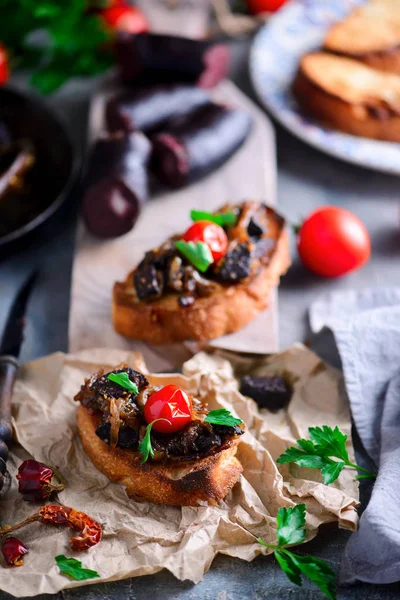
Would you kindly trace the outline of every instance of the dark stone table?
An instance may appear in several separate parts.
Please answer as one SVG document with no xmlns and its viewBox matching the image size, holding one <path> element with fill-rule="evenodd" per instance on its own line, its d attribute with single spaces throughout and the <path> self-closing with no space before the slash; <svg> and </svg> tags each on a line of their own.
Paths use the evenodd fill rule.
<svg viewBox="0 0 400 600">
<path fill-rule="evenodd" d="M 399 179 L 354 167 L 324 155 L 302 143 L 277 126 L 278 165 L 279 169 L 278 202 L 280 210 L 293 222 L 298 222 L 314 208 L 325 203 L 346 206 L 360 216 L 368 228 L 372 239 L 373 257 L 365 268 L 343 279 L 333 280 L 320 279 L 307 272 L 295 257 L 293 266 L 283 280 L 279 291 L 281 348 L 285 347 L 296 341 L 303 341 L 309 337 L 307 322 L 307 308 L 318 295 L 333 290 L 400 285 L 400 270 L 397 262 L 400 256 Z M 40 268 L 39 278 L 29 306 L 26 339 L 22 351 L 22 360 L 28 360 L 58 350 L 66 350 L 69 297 L 77 193 L 68 205 L 29 247 L 0 262 L 0 331 L 17 289 L 29 272 L 36 267 Z M 209 572 L 197 586 L 187 582 L 179 582 L 166 572 L 116 583 L 94 585 L 60 593 L 56 598 L 69 600 L 84 598 L 96 600 L 120 599 L 145 600 L 150 597 L 156 600 L 216 600 L 269 599 L 316 600 L 323 595 L 306 580 L 302 588 L 297 588 L 288 581 L 271 557 L 260 557 L 250 563 L 219 556 L 214 562 Z M 51 104 L 64 114 L 78 147 L 84 146 L 88 100 L 93 83 L 75 81 L 51 99 Z M 332 526 L 324 526 L 316 539 L 301 548 L 304 553 L 316 555 L 329 561 L 336 570 L 339 566 L 342 550 L 349 534 Z M 352 588 L 340 588 L 337 598 L 349 600 L 363 597 L 367 600 L 400 598 L 400 584 L 389 586 L 358 585 Z M 245 92 L 255 98 L 247 74 L 248 43 L 235 43 L 232 77 Z M 0 600 L 5 600 L 12 597 L 0 592 Z"/>
</svg>

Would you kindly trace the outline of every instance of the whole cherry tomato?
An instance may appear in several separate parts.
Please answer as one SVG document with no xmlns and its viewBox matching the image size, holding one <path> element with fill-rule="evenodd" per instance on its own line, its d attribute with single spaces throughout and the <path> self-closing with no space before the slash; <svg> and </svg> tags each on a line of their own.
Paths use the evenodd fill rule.
<svg viewBox="0 0 400 600">
<path fill-rule="evenodd" d="M 158 432 L 168 434 L 178 431 L 191 421 L 192 417 L 192 402 L 190 397 L 181 389 L 174 385 L 168 385 L 148 396 L 144 409 L 144 418 L 148 424 L 152 422 L 156 419 L 167 419 L 154 422 L 152 429 Z"/>
<path fill-rule="evenodd" d="M 109 26 L 118 31 L 123 31 L 129 33 L 136 34 L 146 32 L 149 30 L 149 24 L 143 13 L 137 7 L 121 4 L 117 4 L 99 12 Z"/>
<path fill-rule="evenodd" d="M 247 4 L 250 12 L 254 14 L 266 12 L 274 12 L 278 10 L 287 0 L 247 0 Z"/>
<path fill-rule="evenodd" d="M 349 211 L 339 207 L 328 206 L 317 209 L 302 223 L 298 236 L 298 249 L 300 257 L 305 266 L 315 273 L 325 277 L 337 277 L 360 267 L 369 260 L 371 252 L 370 238 L 366 228 L 359 218 Z"/>
<path fill-rule="evenodd" d="M 228 240 L 224 229 L 220 226 L 213 222 L 204 220 L 195 222 L 186 232 L 183 237 L 186 242 L 193 241 L 193 242 L 200 241 L 206 243 L 209 247 L 214 260 L 216 262 L 225 255 L 228 247 Z"/>
<path fill-rule="evenodd" d="M 4 46 L 0 43 L 0 85 L 4 83 L 8 80 L 9 76 L 8 55 Z"/>
</svg>

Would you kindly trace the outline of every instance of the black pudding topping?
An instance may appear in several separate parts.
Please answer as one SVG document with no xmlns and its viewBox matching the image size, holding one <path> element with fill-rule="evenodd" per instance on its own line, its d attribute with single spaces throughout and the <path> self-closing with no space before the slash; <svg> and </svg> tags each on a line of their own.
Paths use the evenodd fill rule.
<svg viewBox="0 0 400 600">
<path fill-rule="evenodd" d="M 276 411 L 286 406 L 290 399 L 292 391 L 282 376 L 260 376 L 262 377 L 244 376 L 241 381 L 240 392 L 244 395 L 249 397 L 256 401 L 259 407 L 268 409 L 271 411 Z"/>
<path fill-rule="evenodd" d="M 190 426 L 180 433 L 175 434 L 168 444 L 167 449 L 167 453 L 172 456 L 196 455 L 200 456 L 207 455 L 212 449 L 220 447 L 222 442 L 221 437 L 209 429 L 205 424 L 195 421 Z"/>
<path fill-rule="evenodd" d="M 251 251 L 248 243 L 243 243 L 237 245 L 228 251 L 224 258 L 222 259 L 222 263 L 216 274 L 217 279 L 224 282 L 236 282 L 249 276 L 251 267 Z"/>
<path fill-rule="evenodd" d="M 163 291 L 163 286 L 162 275 L 159 273 L 154 265 L 150 264 L 151 265 L 145 265 L 134 272 L 134 286 L 139 300 L 154 300 L 160 297 Z"/>
<path fill-rule="evenodd" d="M 103 375 L 96 379 L 90 386 L 91 389 L 104 396 L 115 398 L 120 398 L 124 396 L 132 396 L 132 392 L 123 388 L 118 384 L 106 378 L 112 373 L 116 374 L 121 373 L 127 373 L 129 379 L 137 385 L 139 392 L 145 387 L 149 385 L 147 378 L 141 373 L 131 368 L 126 368 L 113 371 Z"/>
<path fill-rule="evenodd" d="M 233 426 L 217 425 L 213 424 L 212 427 L 214 432 L 221 437 L 223 441 L 227 438 L 236 435 L 240 435 L 244 434 L 244 430 L 240 427 L 237 425 Z"/>
<path fill-rule="evenodd" d="M 135 430 L 130 427 L 122 425 L 119 430 L 117 447 L 124 449 L 137 449 L 138 446 L 139 436 L 136 430 Z M 110 443 L 111 423 L 103 421 L 97 428 L 95 433 L 100 439 L 108 444 Z"/>
<path fill-rule="evenodd" d="M 247 230 L 249 237 L 258 239 L 259 238 L 263 235 L 264 231 L 264 230 L 258 222 L 254 217 L 252 217 L 249 222 L 247 229 Z"/>
</svg>

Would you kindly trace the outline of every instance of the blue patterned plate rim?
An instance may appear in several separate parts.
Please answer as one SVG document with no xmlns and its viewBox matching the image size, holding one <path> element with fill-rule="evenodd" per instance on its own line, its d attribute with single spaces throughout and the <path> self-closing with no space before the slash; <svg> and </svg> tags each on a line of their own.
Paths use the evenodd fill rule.
<svg viewBox="0 0 400 600">
<path fill-rule="evenodd" d="M 305 52 L 319 48 L 326 31 L 332 23 L 341 19 L 355 6 L 362 4 L 366 0 L 291 0 L 262 27 L 256 36 L 252 45 L 249 61 L 250 76 L 256 92 L 260 100 L 273 116 L 293 134 L 315 148 L 348 162 L 364 167 L 392 174 L 400 174 L 400 144 L 363 138 L 327 129 L 301 114 L 290 91 L 290 87 L 300 58 Z"/>
</svg>

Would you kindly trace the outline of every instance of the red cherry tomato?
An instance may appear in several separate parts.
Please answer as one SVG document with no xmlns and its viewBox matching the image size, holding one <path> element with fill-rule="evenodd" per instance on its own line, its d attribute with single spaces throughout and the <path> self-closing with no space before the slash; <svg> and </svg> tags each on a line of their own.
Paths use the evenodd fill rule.
<svg viewBox="0 0 400 600">
<path fill-rule="evenodd" d="M 247 0 L 247 4 L 250 12 L 254 14 L 266 12 L 274 12 L 278 10 L 287 0 Z"/>
<path fill-rule="evenodd" d="M 371 252 L 370 238 L 366 228 L 359 218 L 349 211 L 340 207 L 326 206 L 315 211 L 305 220 L 300 229 L 298 239 L 298 249 L 300 257 L 305 266 L 315 273 L 325 277 L 337 277 L 360 267 L 369 260 Z"/>
<path fill-rule="evenodd" d="M 101 11 L 100 14 L 109 26 L 118 31 L 123 31 L 129 33 L 136 34 L 146 32 L 149 30 L 149 25 L 147 20 L 142 12 L 138 8 L 122 4 L 118 4 Z"/>
<path fill-rule="evenodd" d="M 197 221 L 187 230 L 183 237 L 186 242 L 192 241 L 194 242 L 201 241 L 207 244 L 211 251 L 214 261 L 216 262 L 225 255 L 228 247 L 228 240 L 224 229 L 220 226 L 210 221 Z"/>
<path fill-rule="evenodd" d="M 192 417 L 192 402 L 188 394 L 178 387 L 174 385 L 167 385 L 149 396 L 144 408 L 144 418 L 148 424 L 152 422 L 156 419 L 167 419 L 155 422 L 152 428 L 158 432 L 168 434 L 178 431 L 191 421 Z"/>
<path fill-rule="evenodd" d="M 9 76 L 8 55 L 4 46 L 0 43 L 0 85 L 4 83 L 8 80 Z"/>
</svg>

